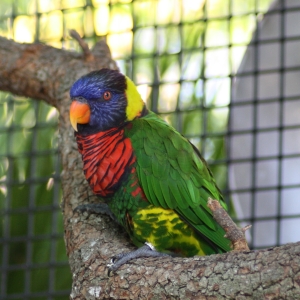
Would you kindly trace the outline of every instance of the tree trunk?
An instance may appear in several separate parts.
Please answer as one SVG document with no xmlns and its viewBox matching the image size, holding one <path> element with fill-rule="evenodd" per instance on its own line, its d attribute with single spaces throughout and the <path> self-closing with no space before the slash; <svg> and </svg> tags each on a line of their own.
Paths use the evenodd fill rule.
<svg viewBox="0 0 300 300">
<path fill-rule="evenodd" d="M 8 91 L 15 94 L 43 100 L 57 108 L 60 113 L 60 148 L 63 168 L 62 177 L 63 199 L 62 208 L 64 218 L 65 242 L 73 279 L 71 299 L 182 299 L 300 299 L 300 243 L 292 244 L 260 251 L 232 252 L 221 255 L 189 258 L 151 258 L 139 259 L 123 266 L 112 277 L 108 277 L 106 265 L 112 255 L 134 249 L 124 231 L 107 216 L 80 214 L 72 212 L 75 207 L 86 202 L 96 202 L 97 198 L 93 196 L 84 178 L 81 160 L 69 121 L 69 89 L 73 82 L 84 74 L 103 67 L 116 68 L 116 64 L 111 58 L 107 45 L 103 42 L 98 43 L 92 51 L 92 56 L 87 57 L 73 52 L 57 49 L 41 44 L 20 44 L 0 37 L 0 90 Z"/>
</svg>

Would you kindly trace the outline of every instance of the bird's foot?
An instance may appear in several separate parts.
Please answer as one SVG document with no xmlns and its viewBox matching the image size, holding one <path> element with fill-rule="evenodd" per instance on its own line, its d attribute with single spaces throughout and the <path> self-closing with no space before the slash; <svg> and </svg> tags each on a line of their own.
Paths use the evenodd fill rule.
<svg viewBox="0 0 300 300">
<path fill-rule="evenodd" d="M 112 257 L 111 259 L 111 263 L 107 265 L 108 269 L 108 275 L 109 277 L 111 273 L 116 271 L 121 266 L 131 260 L 134 259 L 142 257 L 158 257 L 169 256 L 168 254 L 164 253 L 158 252 L 153 245 L 149 243 L 145 243 L 145 245 L 141 247 L 134 251 L 126 253 L 121 253 Z"/>
<path fill-rule="evenodd" d="M 104 214 L 108 215 L 111 219 L 118 223 L 119 223 L 114 215 L 111 211 L 107 204 L 103 203 L 91 203 L 87 204 L 83 204 L 76 207 L 73 211 L 75 213 L 80 213 L 82 214 L 87 211 L 88 215 L 93 214 Z"/>
</svg>

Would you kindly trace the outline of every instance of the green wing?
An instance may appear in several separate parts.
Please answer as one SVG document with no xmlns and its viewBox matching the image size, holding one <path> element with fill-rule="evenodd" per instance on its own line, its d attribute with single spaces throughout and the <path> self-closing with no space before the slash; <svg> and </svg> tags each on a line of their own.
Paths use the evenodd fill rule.
<svg viewBox="0 0 300 300">
<path fill-rule="evenodd" d="M 211 212 L 207 206 L 208 197 L 219 200 L 222 205 L 226 207 L 221 195 L 217 187 L 214 179 L 204 160 L 198 151 L 191 143 L 155 114 L 151 112 L 146 116 L 133 121 L 131 129 L 126 132 L 130 138 L 137 158 L 137 164 L 136 168 L 139 180 L 146 196 L 150 203 L 156 206 L 160 206 L 167 209 L 174 209 L 187 222 L 193 226 L 203 237 L 203 235 L 224 251 L 230 251 L 229 241 L 224 238 L 224 231 L 215 221 L 212 216 Z"/>
</svg>

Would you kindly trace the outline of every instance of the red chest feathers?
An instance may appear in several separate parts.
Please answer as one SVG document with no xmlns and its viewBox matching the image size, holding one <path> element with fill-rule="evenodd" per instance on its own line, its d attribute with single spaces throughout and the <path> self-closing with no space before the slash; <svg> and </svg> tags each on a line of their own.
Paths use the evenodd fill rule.
<svg viewBox="0 0 300 300">
<path fill-rule="evenodd" d="M 79 151 L 82 155 L 85 176 L 95 194 L 99 195 L 103 197 L 112 195 L 121 182 L 124 175 L 130 171 L 130 166 L 135 162 L 135 158 L 130 140 L 124 136 L 124 130 L 120 130 L 114 128 L 107 131 L 94 134 L 87 136 L 82 136 L 76 133 L 77 142 Z"/>
</svg>

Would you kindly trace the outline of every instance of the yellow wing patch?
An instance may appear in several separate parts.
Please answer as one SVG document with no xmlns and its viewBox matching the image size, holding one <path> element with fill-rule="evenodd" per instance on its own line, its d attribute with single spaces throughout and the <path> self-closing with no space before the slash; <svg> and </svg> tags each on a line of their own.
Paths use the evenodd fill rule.
<svg viewBox="0 0 300 300">
<path fill-rule="evenodd" d="M 127 87 L 126 91 L 127 101 L 127 106 L 126 111 L 127 121 L 132 121 L 132 120 L 140 115 L 143 109 L 144 103 L 134 83 L 127 77 L 126 76 Z"/>
<path fill-rule="evenodd" d="M 153 206 L 149 206 L 149 207 L 138 211 L 137 215 L 133 220 L 135 234 L 145 239 L 146 241 L 151 243 L 159 251 L 168 250 L 166 251 L 178 252 L 185 256 L 206 255 L 202 248 L 200 243 L 193 229 L 180 219 L 177 213 L 170 209 L 165 209 Z M 191 250 L 187 253 L 178 250 L 186 248 Z M 180 246 L 185 245 L 185 248 Z"/>
</svg>

